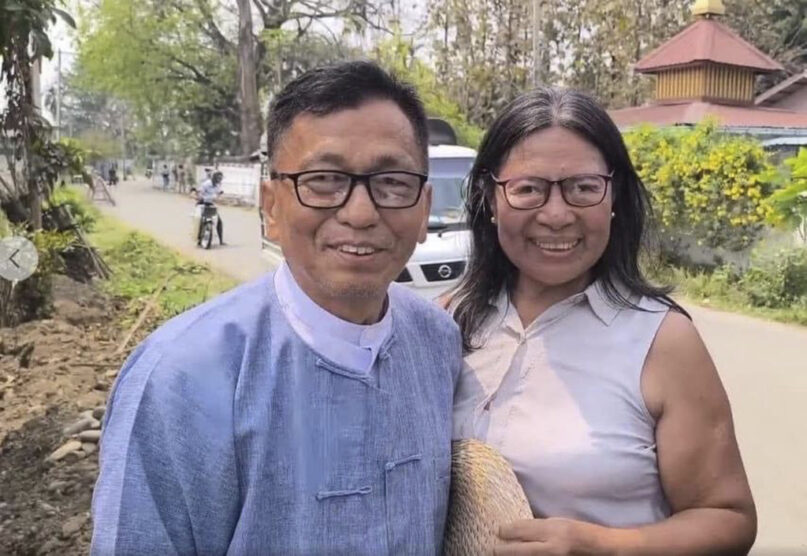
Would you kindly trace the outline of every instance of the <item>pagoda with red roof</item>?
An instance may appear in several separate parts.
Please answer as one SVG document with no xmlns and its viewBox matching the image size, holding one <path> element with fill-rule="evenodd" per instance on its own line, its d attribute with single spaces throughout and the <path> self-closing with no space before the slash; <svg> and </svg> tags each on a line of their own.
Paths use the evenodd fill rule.
<svg viewBox="0 0 807 556">
<path fill-rule="evenodd" d="M 620 128 L 629 128 L 646 122 L 662 126 L 693 125 L 708 117 L 714 117 L 726 131 L 753 134 L 763 138 L 788 137 L 792 139 L 803 137 L 803 144 L 807 145 L 807 113 L 763 106 L 755 102 L 754 84 L 757 75 L 783 71 L 783 66 L 740 37 L 717 19 L 726 12 L 721 0 L 698 0 L 693 7 L 695 22 L 639 61 L 635 67 L 636 72 L 656 75 L 654 101 L 648 105 L 609 111 L 611 116 Z"/>
</svg>

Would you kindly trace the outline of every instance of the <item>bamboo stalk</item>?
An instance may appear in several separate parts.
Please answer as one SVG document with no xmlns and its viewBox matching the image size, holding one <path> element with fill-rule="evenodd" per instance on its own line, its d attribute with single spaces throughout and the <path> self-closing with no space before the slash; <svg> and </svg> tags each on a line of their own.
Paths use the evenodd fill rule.
<svg viewBox="0 0 807 556">
<path fill-rule="evenodd" d="M 152 310 L 156 307 L 159 296 L 169 282 L 178 273 L 170 273 L 154 292 L 143 309 L 135 322 L 130 328 L 126 336 L 114 353 L 119 354 L 123 352 L 135 333 L 142 325 Z"/>
</svg>

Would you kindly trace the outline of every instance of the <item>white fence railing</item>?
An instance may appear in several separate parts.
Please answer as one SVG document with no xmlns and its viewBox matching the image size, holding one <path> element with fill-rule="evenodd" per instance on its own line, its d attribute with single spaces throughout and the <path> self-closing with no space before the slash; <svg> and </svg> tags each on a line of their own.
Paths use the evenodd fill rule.
<svg viewBox="0 0 807 556">
<path fill-rule="evenodd" d="M 223 174 L 222 186 L 223 196 L 235 198 L 243 202 L 257 206 L 258 200 L 258 189 L 260 181 L 260 174 L 261 168 L 259 163 L 219 163 L 215 168 Z M 211 168 L 211 166 L 197 165 L 195 169 L 196 184 L 200 184 L 206 179 L 205 168 Z"/>
<path fill-rule="evenodd" d="M 224 197 L 243 203 L 257 206 L 258 198 L 261 168 L 260 163 L 225 163 L 221 162 L 215 165 L 211 164 L 199 164 L 186 166 L 188 172 L 192 172 L 194 184 L 198 186 L 207 178 L 205 169 L 209 168 L 223 173 L 222 188 Z M 169 180 L 168 187 L 172 190 L 178 189 L 173 171 L 175 164 L 170 161 L 155 161 L 151 178 L 152 185 L 156 188 L 162 188 L 163 184 L 162 170 L 165 164 L 169 169 Z"/>
</svg>

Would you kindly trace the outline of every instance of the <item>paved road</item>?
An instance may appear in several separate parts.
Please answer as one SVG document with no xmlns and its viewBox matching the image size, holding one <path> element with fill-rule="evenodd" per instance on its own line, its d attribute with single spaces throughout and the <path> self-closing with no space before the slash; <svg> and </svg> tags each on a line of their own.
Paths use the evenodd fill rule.
<svg viewBox="0 0 807 556">
<path fill-rule="evenodd" d="M 738 437 L 759 511 L 760 530 L 753 554 L 807 554 L 807 328 L 789 326 L 697 307 L 688 307 L 716 362 L 732 403 Z M 206 251 L 195 247 L 190 231 L 190 214 L 193 204 L 190 199 L 154 190 L 146 182 L 125 182 L 115 192 L 118 206 L 103 209 L 133 226 L 151 234 L 180 251 L 242 280 L 248 280 L 269 269 L 269 265 L 260 257 L 259 222 L 256 209 L 222 207 L 227 246 Z"/>
<path fill-rule="evenodd" d="M 131 226 L 149 233 L 159 240 L 186 255 L 203 262 L 242 281 L 250 280 L 269 270 L 269 264 L 260 257 L 260 223 L 256 208 L 220 206 L 219 210 L 224 226 L 224 246 L 218 246 L 218 237 L 214 235 L 213 248 L 207 250 L 197 247 L 192 232 L 192 213 L 195 203 L 190 197 L 164 192 L 153 188 L 147 180 L 123 182 L 112 190 L 117 205 L 113 207 L 105 203 L 97 203 L 100 208 Z"/>
</svg>

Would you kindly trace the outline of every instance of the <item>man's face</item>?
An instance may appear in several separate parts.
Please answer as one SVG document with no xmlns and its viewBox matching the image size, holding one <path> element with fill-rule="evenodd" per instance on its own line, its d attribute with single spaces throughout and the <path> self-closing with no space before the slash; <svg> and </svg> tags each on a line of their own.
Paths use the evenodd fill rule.
<svg viewBox="0 0 807 556">
<path fill-rule="evenodd" d="M 279 244 L 297 282 L 314 301 L 326 307 L 336 302 L 362 298 L 383 299 L 389 285 L 400 273 L 418 242 L 425 242 L 431 198 L 431 187 L 426 184 L 417 205 L 404 209 L 375 208 L 364 184 L 357 184 L 346 204 L 342 208 L 318 209 L 302 206 L 296 196 L 291 179 L 277 179 L 264 184 L 263 208 L 269 238 Z M 273 157 L 272 169 L 280 173 L 293 173 L 311 170 L 338 170 L 357 173 L 398 170 L 426 173 L 422 153 L 416 141 L 412 125 L 396 104 L 390 101 L 367 101 L 355 109 L 345 109 L 322 117 L 307 113 L 299 114 L 281 138 Z"/>
</svg>

